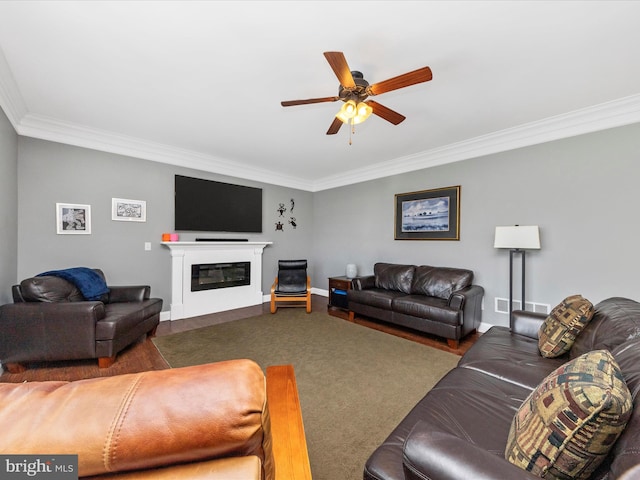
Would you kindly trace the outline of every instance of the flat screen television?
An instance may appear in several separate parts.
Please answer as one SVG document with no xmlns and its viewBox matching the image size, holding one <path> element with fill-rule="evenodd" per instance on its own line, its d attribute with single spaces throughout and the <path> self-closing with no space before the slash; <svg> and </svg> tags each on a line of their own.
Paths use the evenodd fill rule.
<svg viewBox="0 0 640 480">
<path fill-rule="evenodd" d="M 183 176 L 175 174 L 175 222 L 174 227 L 176 231 L 238 232 L 253 233 L 262 233 L 262 189 Z"/>
</svg>

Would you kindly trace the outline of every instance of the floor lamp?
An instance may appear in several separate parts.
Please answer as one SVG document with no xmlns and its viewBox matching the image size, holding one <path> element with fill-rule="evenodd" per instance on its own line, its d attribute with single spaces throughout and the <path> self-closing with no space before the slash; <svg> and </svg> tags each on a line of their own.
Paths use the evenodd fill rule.
<svg viewBox="0 0 640 480">
<path fill-rule="evenodd" d="M 513 264 L 514 256 L 521 255 L 521 287 L 522 291 L 521 296 L 522 311 L 526 309 L 525 298 L 525 254 L 527 249 L 540 249 L 539 226 L 516 226 L 497 226 L 495 232 L 494 248 L 510 249 L 509 272 L 509 328 L 513 329 Z"/>
</svg>

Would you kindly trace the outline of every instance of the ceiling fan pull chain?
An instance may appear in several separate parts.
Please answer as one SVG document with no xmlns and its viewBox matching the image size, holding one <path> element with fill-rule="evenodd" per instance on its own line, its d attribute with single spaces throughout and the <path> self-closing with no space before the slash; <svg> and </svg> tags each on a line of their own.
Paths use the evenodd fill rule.
<svg viewBox="0 0 640 480">
<path fill-rule="evenodd" d="M 351 127 L 349 131 L 349 145 L 352 145 L 352 134 L 355 133 L 355 127 L 353 121 L 353 119 L 351 119 Z"/>
</svg>

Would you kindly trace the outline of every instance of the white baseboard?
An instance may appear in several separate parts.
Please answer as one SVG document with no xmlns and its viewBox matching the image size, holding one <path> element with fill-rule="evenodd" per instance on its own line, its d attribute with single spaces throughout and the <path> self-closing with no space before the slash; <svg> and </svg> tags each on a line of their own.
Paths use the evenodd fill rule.
<svg viewBox="0 0 640 480">
<path fill-rule="evenodd" d="M 493 325 L 488 323 L 482 322 L 481 323 L 478 329 L 478 332 L 483 333 L 490 329 Z"/>
</svg>

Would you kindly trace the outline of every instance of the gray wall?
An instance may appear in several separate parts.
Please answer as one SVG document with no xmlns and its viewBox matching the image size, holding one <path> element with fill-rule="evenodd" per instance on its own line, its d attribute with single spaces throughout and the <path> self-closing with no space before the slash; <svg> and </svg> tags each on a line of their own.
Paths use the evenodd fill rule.
<svg viewBox="0 0 640 480">
<path fill-rule="evenodd" d="M 173 204 L 174 174 L 179 174 L 263 188 L 263 233 L 249 235 L 227 234 L 212 235 L 194 232 L 180 233 L 180 240 L 194 240 L 197 236 L 238 237 L 275 242 L 263 252 L 263 293 L 268 292 L 277 270 L 277 259 L 298 257 L 311 259 L 313 243 L 312 193 L 263 184 L 128 157 L 24 137 L 20 137 L 18 208 L 20 220 L 18 228 L 20 245 L 16 278 L 22 279 L 48 270 L 78 266 L 98 267 L 103 269 L 110 284 L 151 284 L 153 295 L 165 299 L 163 310 L 169 311 L 171 284 L 171 261 L 169 250 L 160 244 L 162 232 L 173 232 Z M 92 235 L 56 235 L 55 203 L 91 204 Z M 112 198 L 144 200 L 147 206 L 147 221 L 143 223 L 111 221 L 111 202 Z M 278 203 L 284 203 L 289 209 L 291 197 L 295 199 L 296 230 L 285 221 L 284 231 L 275 231 Z M 144 251 L 144 242 L 152 242 L 152 251 Z"/>
<path fill-rule="evenodd" d="M 0 304 L 9 303 L 11 299 L 11 285 L 15 284 L 17 269 L 18 243 L 17 220 L 18 216 L 17 205 L 17 187 L 18 181 L 17 172 L 18 150 L 18 136 L 1 108 L 0 110 L 0 237 Z"/>
<path fill-rule="evenodd" d="M 640 195 L 636 185 L 640 170 L 640 125 L 633 125 L 475 159 L 315 193 L 305 192 L 28 138 L 19 138 L 18 185 L 19 250 L 16 278 L 23 278 L 48 269 L 82 265 L 103 267 L 111 283 L 150 283 L 154 294 L 164 298 L 166 311 L 170 301 L 170 255 L 160 244 L 161 233 L 173 230 L 173 177 L 175 173 L 263 188 L 264 233 L 248 237 L 275 242 L 264 251 L 263 293 L 267 293 L 276 272 L 277 258 L 309 258 L 313 287 L 327 290 L 327 277 L 344 274 L 346 263 L 357 263 L 360 273 L 371 273 L 375 261 L 382 261 L 462 267 L 474 269 L 477 283 L 485 287 L 484 321 L 490 324 L 507 324 L 506 315 L 494 312 L 494 299 L 508 297 L 508 251 L 493 249 L 494 228 L 498 225 L 540 225 L 542 249 L 527 254 L 527 300 L 554 306 L 566 296 L 579 292 L 594 302 L 616 294 L 640 300 L 637 276 L 638 255 L 635 245 L 640 229 L 636 214 Z M 393 234 L 394 194 L 450 186 L 461 185 L 461 241 L 396 241 Z M 55 235 L 55 202 L 91 204 L 93 220 L 92 235 Z M 147 200 L 147 223 L 129 223 L 111 221 L 111 197 Z M 289 205 L 290 198 L 295 198 L 298 228 L 275 232 L 278 203 Z M 190 240 L 201 234 L 181 234 L 181 240 Z M 144 251 L 144 242 L 152 242 L 152 251 Z M 3 262 L 12 258 L 3 253 Z"/>
<path fill-rule="evenodd" d="M 526 263 L 526 300 L 554 306 L 566 296 L 579 292 L 594 303 L 610 296 L 626 296 L 640 301 L 640 283 L 636 270 L 639 264 L 637 242 L 640 230 L 637 211 L 640 204 L 640 125 L 633 125 L 485 157 L 316 193 L 314 199 L 315 239 L 314 257 L 322 260 L 315 272 L 314 285 L 320 285 L 327 276 L 343 274 L 347 263 L 356 263 L 361 274 L 371 273 L 376 261 L 463 267 L 474 269 L 476 282 L 485 288 L 483 322 L 507 325 L 507 315 L 494 312 L 494 297 L 509 298 L 509 251 L 493 249 L 494 228 L 499 225 L 540 225 L 542 250 L 528 252 Z M 461 241 L 394 241 L 394 194 L 449 186 L 461 185 Z M 519 298 L 519 270 L 516 264 L 514 298 Z"/>
</svg>

